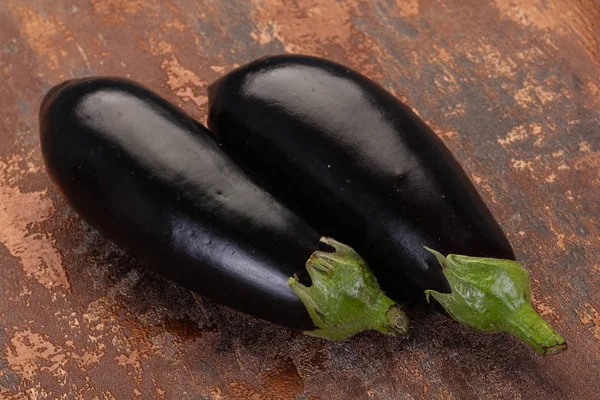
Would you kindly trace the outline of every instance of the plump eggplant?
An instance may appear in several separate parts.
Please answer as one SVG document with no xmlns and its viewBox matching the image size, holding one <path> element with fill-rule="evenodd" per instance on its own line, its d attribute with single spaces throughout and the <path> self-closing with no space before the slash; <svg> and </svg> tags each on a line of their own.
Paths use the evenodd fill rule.
<svg viewBox="0 0 600 400">
<path fill-rule="evenodd" d="M 324 238 L 303 220 L 268 193 L 218 144 L 208 130 L 169 102 L 134 82 L 118 78 L 87 78 L 66 82 L 52 89 L 43 100 L 40 111 L 40 139 L 47 170 L 62 194 L 79 215 L 111 240 L 165 276 L 201 294 L 212 298 L 225 305 L 268 321 L 329 339 L 342 339 L 364 329 L 376 329 L 388 334 L 405 333 L 408 321 L 401 309 L 382 293 L 364 261 L 349 247 L 329 238 Z"/>
<path fill-rule="evenodd" d="M 240 158 L 261 177 L 273 193 L 324 234 L 331 235 L 353 247 L 366 259 L 387 295 L 398 300 L 411 291 L 405 287 L 408 281 L 414 289 L 433 295 L 455 318 L 468 325 L 486 331 L 497 329 L 497 321 L 479 322 L 482 317 L 454 310 L 450 302 L 442 300 L 450 296 L 455 301 L 469 301 L 457 291 L 459 285 L 444 267 L 451 264 L 439 255 L 457 254 L 470 257 L 469 261 L 488 259 L 504 260 L 498 276 L 511 275 L 515 255 L 507 238 L 464 171 L 440 139 L 412 110 L 370 79 L 341 65 L 320 58 L 296 55 L 265 57 L 230 72 L 209 87 L 209 128 L 222 144 Z M 561 351 L 563 339 L 545 331 L 549 339 L 535 338 L 544 342 L 535 350 L 546 352 Z M 519 286 L 519 294 L 527 305 L 529 277 L 516 276 L 520 281 L 504 287 L 507 293 Z M 477 289 L 489 300 L 488 288 L 483 285 Z M 498 311 L 504 318 L 517 312 L 511 312 Z M 481 278 L 482 282 L 491 277 L 487 271 Z"/>
</svg>

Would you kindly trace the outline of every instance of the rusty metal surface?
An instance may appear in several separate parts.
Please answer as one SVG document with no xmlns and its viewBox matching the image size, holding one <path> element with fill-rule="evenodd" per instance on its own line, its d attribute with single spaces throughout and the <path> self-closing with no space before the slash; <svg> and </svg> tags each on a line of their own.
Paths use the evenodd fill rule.
<svg viewBox="0 0 600 400">
<path fill-rule="evenodd" d="M 341 1 L 319 0 L 2 0 L 0 10 L 0 399 L 208 399 L 212 400 L 307 399 L 596 399 L 600 390 L 600 116 L 600 4 L 594 0 L 357 0 Z M 204 122 L 207 106 L 206 85 L 223 73 L 258 56 L 283 52 L 299 52 L 324 56 L 349 65 L 379 81 L 414 108 L 442 136 L 477 185 L 511 239 L 519 257 L 532 274 L 535 307 L 566 337 L 571 349 L 557 357 L 543 358 L 506 335 L 480 335 L 458 325 L 444 315 L 421 307 L 411 312 L 414 324 L 410 337 L 400 339 L 367 333 L 341 343 L 329 343 L 258 321 L 196 296 L 148 272 L 78 219 L 62 200 L 44 172 L 37 137 L 37 108 L 46 89 L 64 79 L 92 75 L 130 76 L 172 100 Z"/>
</svg>

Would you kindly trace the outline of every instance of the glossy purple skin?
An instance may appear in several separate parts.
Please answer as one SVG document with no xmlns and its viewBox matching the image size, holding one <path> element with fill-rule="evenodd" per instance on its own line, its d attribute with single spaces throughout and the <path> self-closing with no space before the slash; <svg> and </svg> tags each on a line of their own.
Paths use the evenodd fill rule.
<svg viewBox="0 0 600 400">
<path fill-rule="evenodd" d="M 117 78 L 89 78 L 67 82 L 52 89 L 43 100 L 40 112 L 40 139 L 48 172 L 68 202 L 84 219 L 114 242 L 164 275 L 191 289 L 238 310 L 290 328 L 308 330 L 315 328 L 304 305 L 288 286 L 288 277 L 305 270 L 305 263 L 317 248 L 320 235 L 292 212 L 267 193 L 246 174 L 217 143 L 208 130 L 166 100 L 131 81 Z"/>
<path fill-rule="evenodd" d="M 262 177 L 271 190 L 318 230 L 352 246 L 366 259 L 385 292 L 393 298 L 402 299 L 411 291 L 429 289 L 445 292 L 450 290 L 437 259 L 424 246 L 447 253 L 514 259 L 514 253 L 506 237 L 462 168 L 440 139 L 412 110 L 370 79 L 339 64 L 309 56 L 286 55 L 263 58 L 239 68 L 221 78 L 209 88 L 209 128 L 226 148 L 234 153 Z"/>
</svg>

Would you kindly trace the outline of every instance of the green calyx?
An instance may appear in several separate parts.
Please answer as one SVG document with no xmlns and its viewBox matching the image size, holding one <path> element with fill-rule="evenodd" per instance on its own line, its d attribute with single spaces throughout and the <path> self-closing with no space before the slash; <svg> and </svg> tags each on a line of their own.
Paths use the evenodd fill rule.
<svg viewBox="0 0 600 400">
<path fill-rule="evenodd" d="M 550 355 L 559 353 L 567 348 L 566 342 L 531 306 L 531 290 L 529 274 L 522 265 L 515 261 L 490 258 L 481 258 L 450 254 L 446 257 L 434 250 L 425 248 L 436 256 L 452 289 L 452 293 L 444 294 L 431 290 L 426 290 L 427 299 L 431 296 L 442 305 L 453 318 L 462 324 L 486 333 L 505 331 L 514 335 L 529 345 L 541 355 Z"/>
<path fill-rule="evenodd" d="M 297 276 L 291 277 L 288 282 L 289 286 L 305 305 L 311 318 L 318 329 L 304 333 L 331 340 L 342 340 L 364 330 L 376 330 L 389 335 L 407 334 L 410 321 L 403 310 L 383 293 L 365 261 L 351 248 L 330 238 L 323 237 L 320 241 L 334 248 L 333 252 L 315 251 L 307 262 L 306 267 L 313 283 L 309 288 L 300 283 Z"/>
</svg>

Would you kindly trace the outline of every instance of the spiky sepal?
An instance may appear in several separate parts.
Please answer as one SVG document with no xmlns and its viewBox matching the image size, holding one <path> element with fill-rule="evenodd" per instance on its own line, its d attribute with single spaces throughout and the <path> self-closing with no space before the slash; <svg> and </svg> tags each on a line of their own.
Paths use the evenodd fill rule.
<svg viewBox="0 0 600 400">
<path fill-rule="evenodd" d="M 567 348 L 566 342 L 531 306 L 531 291 L 529 274 L 522 265 L 515 261 L 490 258 L 482 258 L 451 254 L 446 257 L 434 250 L 425 248 L 436 256 L 451 287 L 452 293 L 445 294 L 430 290 L 425 291 L 427 298 L 431 296 L 442 305 L 451 316 L 460 323 L 482 332 L 509 332 L 529 345 L 540 354 L 546 355 L 557 354 Z"/>
<path fill-rule="evenodd" d="M 304 303 L 314 323 L 320 329 L 304 332 L 307 334 L 331 340 L 342 340 L 364 330 L 376 330 L 389 335 L 407 334 L 409 325 L 408 318 L 402 309 L 383 293 L 365 261 L 350 247 L 325 236 L 321 241 L 335 251 L 315 251 L 307 262 L 306 267 L 313 284 L 308 287 L 299 282 L 298 277 L 294 276 L 289 279 L 288 284 L 294 292 Z"/>
</svg>

